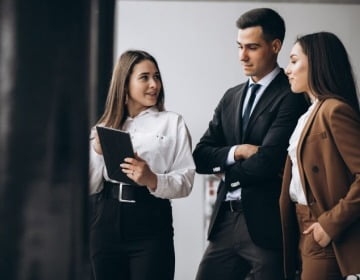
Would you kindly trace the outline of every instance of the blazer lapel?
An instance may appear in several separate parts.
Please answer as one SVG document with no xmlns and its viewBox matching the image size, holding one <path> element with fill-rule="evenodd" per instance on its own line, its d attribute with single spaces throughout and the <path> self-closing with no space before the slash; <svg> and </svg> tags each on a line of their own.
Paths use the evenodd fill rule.
<svg viewBox="0 0 360 280">
<path fill-rule="evenodd" d="M 306 180 L 304 172 L 304 169 L 301 163 L 302 161 L 302 153 L 304 142 L 305 139 L 308 134 L 313 122 L 314 122 L 317 113 L 323 102 L 324 101 L 318 101 L 315 108 L 313 110 L 306 123 L 302 132 L 298 143 L 297 152 L 297 157 L 298 165 L 300 176 L 301 181 L 305 195 L 306 199 L 308 197 L 307 195 Z"/>
<path fill-rule="evenodd" d="M 241 140 L 243 136 L 242 133 L 242 112 L 243 104 L 245 99 L 246 93 L 248 87 L 248 83 L 247 81 L 239 90 L 236 100 L 234 100 L 234 106 L 236 106 L 235 110 L 234 111 L 235 120 L 234 125 L 235 123 L 234 131 L 235 135 L 236 143 L 242 143 Z"/>
<path fill-rule="evenodd" d="M 252 126 L 250 125 L 255 122 L 255 121 L 261 114 L 274 100 L 274 98 L 278 97 L 278 93 L 279 94 L 276 90 L 271 89 L 272 86 L 270 85 L 265 91 L 263 94 L 263 95 L 257 104 L 252 113 L 250 117 L 249 124 L 248 126 Z"/>
<path fill-rule="evenodd" d="M 249 131 L 256 121 L 257 119 L 267 107 L 273 104 L 276 99 L 285 94 L 284 89 L 283 91 L 281 87 L 279 87 L 279 83 L 281 83 L 282 79 L 286 79 L 285 73 L 284 75 L 283 72 L 280 72 L 269 85 L 266 89 L 265 91 L 256 105 L 251 114 L 245 135 L 242 135 L 242 140 L 244 140 Z"/>
</svg>

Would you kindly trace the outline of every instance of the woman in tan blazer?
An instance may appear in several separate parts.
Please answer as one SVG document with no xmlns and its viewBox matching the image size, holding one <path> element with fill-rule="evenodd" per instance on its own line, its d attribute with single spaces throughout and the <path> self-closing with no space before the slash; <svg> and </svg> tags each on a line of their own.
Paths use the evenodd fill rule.
<svg viewBox="0 0 360 280">
<path fill-rule="evenodd" d="M 298 39 L 292 49 L 290 56 L 290 62 L 286 70 L 293 92 L 306 94 L 312 103 L 307 112 L 301 116 L 289 142 L 288 156 L 285 168 L 280 203 L 284 243 L 285 275 L 291 278 L 297 269 L 301 271 L 301 280 L 321 280 L 342 279 L 346 276 L 360 273 L 360 115 L 355 83 L 347 53 L 341 41 L 332 33 L 321 32 L 303 36 Z"/>
</svg>

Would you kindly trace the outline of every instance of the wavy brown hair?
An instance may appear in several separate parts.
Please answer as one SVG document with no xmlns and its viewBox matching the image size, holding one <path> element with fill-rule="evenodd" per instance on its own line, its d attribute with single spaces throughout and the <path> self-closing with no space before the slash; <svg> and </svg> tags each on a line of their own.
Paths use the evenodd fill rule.
<svg viewBox="0 0 360 280">
<path fill-rule="evenodd" d="M 340 40 L 335 34 L 328 32 L 317 32 L 300 37 L 295 41 L 299 43 L 304 53 L 307 57 L 309 66 L 308 77 L 309 85 L 310 89 L 319 100 L 327 98 L 335 98 L 340 99 L 346 102 L 358 112 L 359 112 L 359 104 L 357 96 L 357 88 L 350 61 L 346 49 Z"/>
<path fill-rule="evenodd" d="M 157 107 L 159 111 L 164 111 L 164 92 L 162 80 L 159 68 L 157 62 L 153 56 L 146 52 L 141 50 L 128 50 L 121 55 L 117 62 L 113 71 L 112 77 L 105 105 L 105 109 L 103 114 L 97 123 L 109 127 L 120 129 L 128 115 L 126 104 L 126 100 L 129 93 L 129 81 L 135 65 L 136 65 L 145 60 L 148 60 L 154 63 L 158 71 L 161 84 L 161 89 L 155 106 Z"/>
</svg>

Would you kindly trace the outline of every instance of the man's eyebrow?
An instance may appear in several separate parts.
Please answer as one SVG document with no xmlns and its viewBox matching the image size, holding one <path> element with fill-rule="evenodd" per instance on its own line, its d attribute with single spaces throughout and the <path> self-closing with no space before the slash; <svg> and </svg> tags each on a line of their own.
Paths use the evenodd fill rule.
<svg viewBox="0 0 360 280">
<path fill-rule="evenodd" d="M 256 43 L 251 43 L 243 44 L 238 41 L 237 42 L 238 45 L 249 46 L 259 46 L 262 44 Z"/>
</svg>

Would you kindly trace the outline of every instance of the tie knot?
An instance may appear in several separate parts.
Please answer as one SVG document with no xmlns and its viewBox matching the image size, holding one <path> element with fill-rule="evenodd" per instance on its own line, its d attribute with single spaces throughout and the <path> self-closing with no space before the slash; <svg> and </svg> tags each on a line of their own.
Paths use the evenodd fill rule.
<svg viewBox="0 0 360 280">
<path fill-rule="evenodd" d="M 254 84 L 250 85 L 251 90 L 251 94 L 256 94 L 258 90 L 261 86 L 260 84 L 252 83 Z"/>
</svg>

